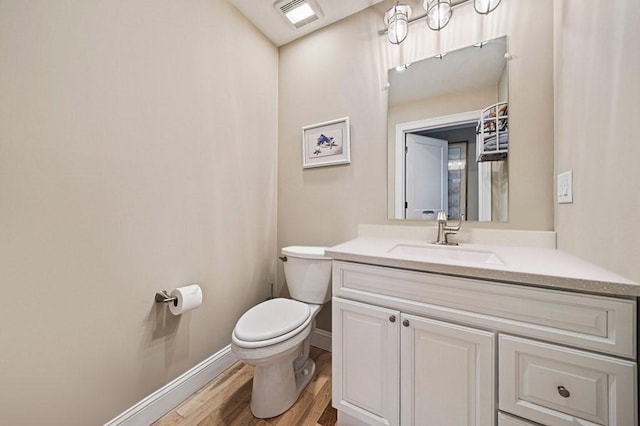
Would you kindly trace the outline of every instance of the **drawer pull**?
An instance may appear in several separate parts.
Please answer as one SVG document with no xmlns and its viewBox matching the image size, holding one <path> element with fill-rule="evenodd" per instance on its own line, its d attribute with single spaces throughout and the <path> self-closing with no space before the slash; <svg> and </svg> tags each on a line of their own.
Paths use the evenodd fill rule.
<svg viewBox="0 0 640 426">
<path fill-rule="evenodd" d="M 410 322 L 408 321 L 410 320 L 405 319 L 402 324 L 403 324 L 404 327 L 409 327 Z"/>
<path fill-rule="evenodd" d="M 392 315 L 389 317 L 389 321 L 392 323 L 394 323 L 396 320 L 396 316 L 394 315 Z"/>
<path fill-rule="evenodd" d="M 560 385 L 560 386 L 557 387 L 558 392 L 561 397 L 566 398 L 570 397 L 570 393 L 565 387 Z"/>
</svg>

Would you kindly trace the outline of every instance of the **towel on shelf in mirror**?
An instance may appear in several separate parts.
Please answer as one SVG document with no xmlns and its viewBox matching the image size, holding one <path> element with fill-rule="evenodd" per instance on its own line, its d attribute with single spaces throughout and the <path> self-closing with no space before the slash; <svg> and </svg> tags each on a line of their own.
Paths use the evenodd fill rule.
<svg viewBox="0 0 640 426">
<path fill-rule="evenodd" d="M 496 134 L 485 136 L 483 144 L 483 148 L 485 151 L 501 149 L 502 150 L 508 149 L 508 132 L 503 132 L 496 136 Z"/>
</svg>

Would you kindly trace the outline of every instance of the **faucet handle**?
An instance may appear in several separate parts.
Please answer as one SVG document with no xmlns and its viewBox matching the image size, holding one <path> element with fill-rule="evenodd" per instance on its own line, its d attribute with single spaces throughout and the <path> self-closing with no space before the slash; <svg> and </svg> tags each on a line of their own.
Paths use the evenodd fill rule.
<svg viewBox="0 0 640 426">
<path fill-rule="evenodd" d="M 460 217 L 458 222 L 457 225 L 453 226 L 445 226 L 445 230 L 450 231 L 458 231 L 461 229 L 462 223 L 464 220 L 465 216 L 464 214 L 460 214 Z"/>
<path fill-rule="evenodd" d="M 437 221 L 447 221 L 447 215 L 445 211 L 444 210 L 440 210 L 437 215 Z"/>
</svg>

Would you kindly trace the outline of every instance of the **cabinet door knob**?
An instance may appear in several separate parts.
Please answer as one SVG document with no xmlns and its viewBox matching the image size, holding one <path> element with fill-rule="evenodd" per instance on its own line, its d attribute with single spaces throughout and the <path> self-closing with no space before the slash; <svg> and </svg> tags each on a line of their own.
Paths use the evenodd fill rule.
<svg viewBox="0 0 640 426">
<path fill-rule="evenodd" d="M 396 320 L 396 316 L 394 315 L 392 315 L 389 317 L 389 321 L 392 323 L 394 323 Z"/>
<path fill-rule="evenodd" d="M 406 319 L 402 322 L 403 326 L 408 327 L 410 323 L 409 320 Z"/>
<path fill-rule="evenodd" d="M 560 385 L 560 386 L 557 387 L 558 392 L 561 397 L 566 398 L 570 397 L 570 393 L 565 387 Z"/>
</svg>

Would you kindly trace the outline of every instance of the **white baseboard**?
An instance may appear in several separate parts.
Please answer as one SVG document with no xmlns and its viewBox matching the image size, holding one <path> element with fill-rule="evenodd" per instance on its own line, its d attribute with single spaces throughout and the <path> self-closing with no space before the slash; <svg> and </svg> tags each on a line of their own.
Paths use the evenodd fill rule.
<svg viewBox="0 0 640 426">
<path fill-rule="evenodd" d="M 147 426 L 172 410 L 190 396 L 224 371 L 237 361 L 236 356 L 232 353 L 229 345 L 183 374 L 171 382 L 159 389 L 130 408 L 112 420 L 106 423 L 105 426 Z"/>
<path fill-rule="evenodd" d="M 331 344 L 332 335 L 331 333 L 321 329 L 315 329 L 311 337 L 311 345 L 329 352 L 333 351 L 332 350 L 332 342 Z"/>
<path fill-rule="evenodd" d="M 232 353 L 229 345 L 142 400 L 115 418 L 105 424 L 105 426 L 147 426 L 166 414 L 224 371 L 237 361 L 236 356 Z M 331 333 L 317 328 L 312 335 L 311 340 L 312 345 L 331 353 Z"/>
</svg>

